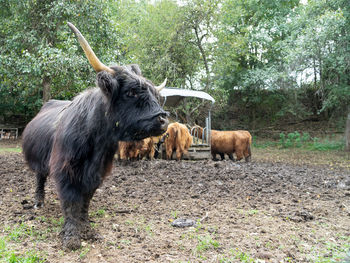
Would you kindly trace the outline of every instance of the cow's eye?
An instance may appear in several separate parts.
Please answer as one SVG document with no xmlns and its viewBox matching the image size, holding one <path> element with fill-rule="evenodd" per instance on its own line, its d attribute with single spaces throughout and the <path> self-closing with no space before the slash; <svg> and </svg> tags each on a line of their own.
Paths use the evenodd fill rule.
<svg viewBox="0 0 350 263">
<path fill-rule="evenodd" d="M 138 96 L 137 91 L 137 90 L 133 88 L 129 90 L 127 94 L 129 97 L 137 97 Z"/>
</svg>

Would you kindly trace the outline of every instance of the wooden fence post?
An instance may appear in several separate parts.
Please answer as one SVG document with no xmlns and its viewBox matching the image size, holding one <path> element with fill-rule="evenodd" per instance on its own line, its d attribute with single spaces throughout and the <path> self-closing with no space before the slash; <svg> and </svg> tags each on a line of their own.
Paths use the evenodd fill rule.
<svg viewBox="0 0 350 263">
<path fill-rule="evenodd" d="M 346 142 L 345 143 L 345 149 L 346 151 L 350 151 L 350 113 L 348 113 L 346 124 L 345 137 Z"/>
</svg>

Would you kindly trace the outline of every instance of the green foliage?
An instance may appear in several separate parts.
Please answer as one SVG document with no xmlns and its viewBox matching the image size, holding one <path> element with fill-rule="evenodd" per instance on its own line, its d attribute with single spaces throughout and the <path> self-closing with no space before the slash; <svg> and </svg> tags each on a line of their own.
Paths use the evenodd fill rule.
<svg viewBox="0 0 350 263">
<path fill-rule="evenodd" d="M 123 44 L 122 49 L 126 56 L 130 58 L 130 62 L 142 65 L 143 74 L 154 81 L 160 83 L 167 77 L 168 79 L 168 86 L 185 87 L 187 79 L 191 79 L 199 70 L 199 51 L 197 47 L 192 44 L 195 40 L 191 30 L 186 25 L 186 14 L 187 6 L 180 7 L 173 1 L 166 0 L 162 1 L 157 1 L 153 4 L 150 4 L 145 1 L 141 1 L 128 0 L 116 6 L 117 14 L 111 17 L 118 23 L 118 29 L 123 35 Z"/>
<path fill-rule="evenodd" d="M 345 141 L 343 140 L 332 140 L 326 139 L 322 141 L 319 138 L 315 137 L 311 140 L 313 140 L 313 142 L 309 147 L 309 149 L 314 150 L 322 151 L 335 150 L 342 150 L 344 149 Z"/>
<path fill-rule="evenodd" d="M 306 4 L 302 4 L 298 1 L 267 1 L 258 3 L 254 0 L 223 1 L 216 37 L 218 39 L 214 69 L 216 76 L 216 85 L 227 90 L 235 100 L 228 104 L 235 113 L 245 117 L 239 120 L 254 129 L 257 121 L 267 118 L 269 122 L 282 120 L 286 118 L 297 119 L 304 119 L 309 116 L 328 119 L 332 117 L 336 118 L 346 114 L 348 105 L 350 99 L 349 80 L 350 62 L 349 52 L 346 51 L 350 41 L 349 27 L 350 23 L 349 14 L 349 5 L 344 1 L 310 1 Z M 274 91 L 267 95 L 267 100 L 264 99 L 264 94 L 267 90 Z M 276 100 L 274 92 L 279 92 L 280 100 Z M 237 98 L 237 91 L 241 92 L 241 97 Z M 234 109 L 234 105 L 240 105 L 238 110 Z"/>
<path fill-rule="evenodd" d="M 0 5 L 0 115 L 19 115 L 28 120 L 36 113 L 47 98 L 70 99 L 78 93 L 94 84 L 95 73 L 88 63 L 74 36 L 66 25 L 67 21 L 73 22 L 85 36 L 100 59 L 106 64 L 116 64 L 140 63 L 144 75 L 157 84 L 168 78 L 168 86 L 205 90 L 215 97 L 216 103 L 213 109 L 213 127 L 220 129 L 232 129 L 234 118 L 241 127 L 252 129 L 268 124 L 310 118 L 330 120 L 342 119 L 347 114 L 350 97 L 350 53 L 348 49 L 350 42 L 350 7 L 347 0 L 334 0 L 326 1 L 310 0 L 305 4 L 298 0 L 276 1 L 234 0 L 187 0 L 178 2 L 170 0 L 143 1 L 131 0 L 105 1 L 21 0 L 17 1 L 3 0 Z M 198 101 L 190 101 L 175 110 L 182 122 L 202 122 L 209 107 L 205 106 L 205 110 L 197 109 Z M 301 145 L 293 138 L 286 138 L 285 144 Z"/>
<path fill-rule="evenodd" d="M 303 139 L 309 138 L 309 135 L 306 133 L 301 137 L 300 133 L 296 131 L 293 133 L 288 133 L 288 134 L 286 137 L 284 133 L 281 133 L 280 136 L 280 144 L 281 144 L 283 148 L 298 147 L 299 149 L 302 145 Z"/>
<path fill-rule="evenodd" d="M 334 137 L 331 141 L 327 138 L 326 138 L 322 140 L 316 137 L 312 137 L 306 132 L 301 135 L 298 131 L 294 131 L 296 132 L 288 133 L 286 136 L 284 133 L 280 133 L 280 139 L 278 145 L 283 148 L 299 148 L 301 147 L 306 148 L 312 150 L 324 151 L 329 150 L 343 150 L 344 146 L 345 145 L 344 140 L 335 140 Z"/>
<path fill-rule="evenodd" d="M 103 62 L 108 63 L 115 58 L 105 56 L 114 53 L 109 49 L 116 44 L 116 36 L 108 16 L 108 3 L 99 1 L 64 1 L 60 0 L 50 1 L 32 1 L 1 1 L 1 7 L 3 14 L 0 18 L 0 43 L 1 47 L 0 54 L 0 101 L 0 111 L 6 115 L 11 114 L 18 114 L 29 118 L 38 111 L 43 102 L 43 98 L 45 91 L 49 97 L 60 99 L 69 99 L 78 93 L 94 83 L 93 72 L 70 30 L 67 26 L 67 21 L 73 22 L 81 30 Z"/>
</svg>

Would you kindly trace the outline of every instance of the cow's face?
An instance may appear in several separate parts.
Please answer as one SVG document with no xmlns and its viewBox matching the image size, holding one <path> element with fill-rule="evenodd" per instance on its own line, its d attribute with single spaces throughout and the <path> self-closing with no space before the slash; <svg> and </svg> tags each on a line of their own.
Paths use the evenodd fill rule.
<svg viewBox="0 0 350 263">
<path fill-rule="evenodd" d="M 106 97 L 107 103 L 107 110 L 110 120 L 115 122 L 115 128 L 118 132 L 119 140 L 140 140 L 147 137 L 160 135 L 167 129 L 168 121 L 165 113 L 158 103 L 157 92 L 153 84 L 148 80 L 142 77 L 140 68 L 136 65 L 124 67 L 117 66 L 109 67 L 101 63 L 86 40 L 77 28 L 72 24 L 68 22 L 68 25 L 75 34 L 89 61 L 93 68 L 98 72 L 97 77 L 97 84 L 100 88 Z"/>
<path fill-rule="evenodd" d="M 154 86 L 150 81 L 139 75 L 137 71 L 129 68 L 116 66 L 111 68 L 115 71 L 114 75 L 103 70 L 97 74 L 97 84 L 105 95 L 108 102 L 109 111 L 119 132 L 119 139 L 125 141 L 136 140 L 140 140 L 147 137 L 160 135 L 166 131 L 168 125 L 167 114 L 160 106 L 158 100 L 158 93 Z"/>
</svg>

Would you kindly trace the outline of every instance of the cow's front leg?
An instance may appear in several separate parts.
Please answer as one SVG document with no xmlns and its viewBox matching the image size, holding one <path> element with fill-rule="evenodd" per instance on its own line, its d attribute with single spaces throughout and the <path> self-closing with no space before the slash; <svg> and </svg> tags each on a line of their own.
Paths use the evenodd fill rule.
<svg viewBox="0 0 350 263">
<path fill-rule="evenodd" d="M 81 219 L 83 218 L 82 214 L 82 210 L 83 202 L 74 202 L 62 200 L 61 202 L 62 210 L 64 215 L 64 219 L 65 219 L 63 228 L 62 232 L 62 236 L 63 246 L 71 250 L 75 250 L 81 247 L 81 227 L 82 223 Z"/>
<path fill-rule="evenodd" d="M 101 237 L 95 230 L 91 228 L 89 217 L 89 208 L 90 202 L 92 198 L 93 194 L 87 194 L 89 195 L 84 195 L 83 199 L 83 203 L 81 215 L 81 237 L 86 240 L 88 239 L 92 240 L 101 239 Z"/>
<path fill-rule="evenodd" d="M 233 153 L 230 153 L 229 155 L 229 159 L 233 161 L 235 161 L 235 159 L 233 155 Z"/>
</svg>

